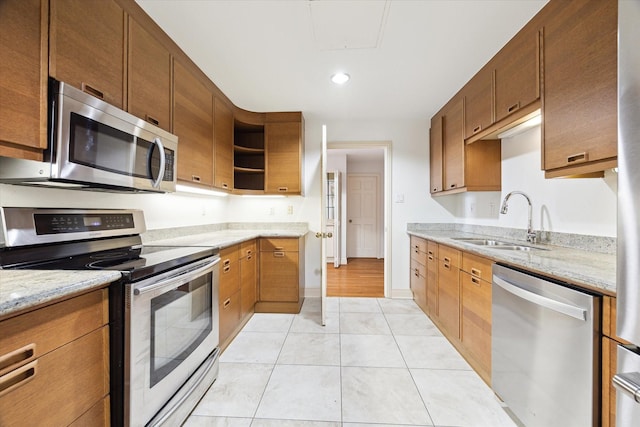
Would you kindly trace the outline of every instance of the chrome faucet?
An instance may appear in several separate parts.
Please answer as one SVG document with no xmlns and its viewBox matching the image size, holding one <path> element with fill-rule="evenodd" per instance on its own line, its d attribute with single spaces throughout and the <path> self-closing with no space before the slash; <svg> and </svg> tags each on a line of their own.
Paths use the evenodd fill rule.
<svg viewBox="0 0 640 427">
<path fill-rule="evenodd" d="M 526 241 L 532 243 L 536 243 L 537 237 L 536 233 L 533 229 L 532 224 L 532 204 L 530 199 L 524 192 L 518 191 L 512 191 L 506 195 L 502 203 L 500 211 L 501 214 L 506 214 L 508 210 L 508 201 L 511 196 L 515 194 L 521 195 L 527 200 L 528 206 L 528 215 L 527 232 L 527 236 Z"/>
</svg>

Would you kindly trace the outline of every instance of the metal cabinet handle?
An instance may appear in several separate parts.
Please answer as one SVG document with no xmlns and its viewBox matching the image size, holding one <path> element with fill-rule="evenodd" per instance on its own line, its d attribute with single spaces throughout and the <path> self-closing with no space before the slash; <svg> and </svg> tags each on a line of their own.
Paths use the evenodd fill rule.
<svg viewBox="0 0 640 427">
<path fill-rule="evenodd" d="M 231 301 L 230 302 L 230 298 L 229 298 L 223 303 L 223 307 L 226 308 L 229 306 Z"/>
<path fill-rule="evenodd" d="M 418 277 L 419 277 L 419 270 L 416 268 L 414 271 L 415 276 Z"/>
<path fill-rule="evenodd" d="M 228 183 L 222 183 L 221 185 L 224 189 L 228 189 L 229 186 Z"/>
<path fill-rule="evenodd" d="M 273 250 L 280 251 L 284 250 L 284 247 L 281 246 L 277 246 L 273 248 L 275 249 Z"/>
<path fill-rule="evenodd" d="M 518 102 L 512 105 L 513 106 L 508 107 L 507 112 L 510 113 L 514 112 L 515 111 L 520 108 L 520 103 Z"/>
<path fill-rule="evenodd" d="M 228 266 L 224 266 L 223 271 L 223 273 L 228 273 L 230 270 L 230 265 L 226 265 Z"/>
<path fill-rule="evenodd" d="M 284 257 L 285 255 L 285 253 L 281 251 L 275 251 L 277 252 L 273 252 L 273 257 Z"/>
<path fill-rule="evenodd" d="M 103 92 L 84 82 L 82 82 L 81 85 L 81 89 L 82 91 L 100 99 L 104 100 L 104 94 Z"/>
<path fill-rule="evenodd" d="M 493 283 L 508 292 L 520 298 L 535 304 L 566 315 L 582 321 L 587 321 L 587 310 L 546 297 L 522 288 L 511 283 L 495 275 L 493 277 Z"/>
<path fill-rule="evenodd" d="M 480 286 L 481 284 L 479 279 L 475 277 L 471 277 L 471 282 L 477 286 Z"/>
<path fill-rule="evenodd" d="M 588 161 L 588 153 L 586 152 L 581 152 L 583 153 L 578 153 L 567 157 L 567 163 L 574 163 Z"/>
<path fill-rule="evenodd" d="M 482 128 L 482 126 L 480 125 L 476 127 L 475 127 L 472 132 L 474 133 L 472 134 L 478 133 Z"/>
<path fill-rule="evenodd" d="M 454 188 L 458 185 L 454 183 L 455 184 L 450 184 L 450 188 Z"/>
<path fill-rule="evenodd" d="M 278 187 L 278 191 L 281 192 L 286 192 L 288 191 L 288 187 Z"/>
<path fill-rule="evenodd" d="M 481 270 L 480 270 L 476 268 L 471 268 L 471 274 L 478 277 L 481 277 Z"/>
<path fill-rule="evenodd" d="M 31 343 L 27 345 L 5 354 L 0 357 L 0 375 L 5 371 L 9 371 L 14 367 L 23 364 L 33 358 L 35 354 L 35 343 Z"/>
<path fill-rule="evenodd" d="M 145 120 L 150 123 L 156 126 L 159 126 L 159 120 L 147 114 L 145 117 Z"/>
<path fill-rule="evenodd" d="M 225 267 L 230 265 L 230 259 L 225 259 L 223 262 L 223 266 L 225 266 Z"/>
<path fill-rule="evenodd" d="M 200 176 L 194 175 L 192 175 L 192 181 L 195 182 L 201 182 L 201 180 Z"/>
<path fill-rule="evenodd" d="M 34 361 L 15 369 L 4 375 L 0 376 L 0 398 L 4 395 L 34 379 L 37 372 L 37 366 L 38 360 L 34 360 Z"/>
</svg>

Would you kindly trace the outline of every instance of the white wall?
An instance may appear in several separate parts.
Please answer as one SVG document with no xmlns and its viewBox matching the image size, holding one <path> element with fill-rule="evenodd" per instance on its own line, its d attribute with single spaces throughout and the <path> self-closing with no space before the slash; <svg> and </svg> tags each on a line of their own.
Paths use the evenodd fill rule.
<svg viewBox="0 0 640 427">
<path fill-rule="evenodd" d="M 524 191 L 531 199 L 533 207 L 533 229 L 540 230 L 606 236 L 616 236 L 617 175 L 611 171 L 607 171 L 604 178 L 572 179 L 544 179 L 544 173 L 540 168 L 541 151 L 540 136 L 540 126 L 519 135 L 502 140 L 502 192 L 492 192 L 469 193 L 456 196 L 444 196 L 459 198 L 455 213 L 458 222 L 526 229 L 527 219 L 527 202 L 520 196 L 513 196 L 509 201 L 509 210 L 507 214 L 499 214 L 500 204 L 508 192 L 515 190 Z"/>
</svg>

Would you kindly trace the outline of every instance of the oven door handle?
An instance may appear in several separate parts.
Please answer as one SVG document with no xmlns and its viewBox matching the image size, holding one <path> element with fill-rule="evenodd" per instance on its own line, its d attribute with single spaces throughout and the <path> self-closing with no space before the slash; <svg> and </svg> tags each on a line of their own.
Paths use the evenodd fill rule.
<svg viewBox="0 0 640 427">
<path fill-rule="evenodd" d="M 220 261 L 220 256 L 208 258 L 189 269 L 176 273 L 176 274 L 158 282 L 152 282 L 147 285 L 135 288 L 133 292 L 135 296 L 142 295 L 149 292 L 166 287 L 178 286 L 179 284 L 187 282 L 213 269 Z"/>
<path fill-rule="evenodd" d="M 160 162 L 158 176 L 156 180 L 151 184 L 155 188 L 159 188 L 160 184 L 161 184 L 164 177 L 166 166 L 166 160 L 165 156 L 164 147 L 160 138 L 156 137 L 153 141 L 153 144 L 157 145 L 159 152 L 160 158 Z M 149 156 L 149 162 L 151 162 L 151 156 Z"/>
</svg>

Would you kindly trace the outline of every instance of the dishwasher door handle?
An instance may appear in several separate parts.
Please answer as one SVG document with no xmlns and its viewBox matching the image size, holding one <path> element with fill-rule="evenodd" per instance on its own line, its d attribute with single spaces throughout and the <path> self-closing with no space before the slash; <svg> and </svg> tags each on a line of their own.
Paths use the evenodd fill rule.
<svg viewBox="0 0 640 427">
<path fill-rule="evenodd" d="M 561 302 L 529 291 L 511 283 L 495 275 L 493 277 L 493 283 L 508 292 L 532 303 L 583 321 L 587 321 L 587 310 L 585 309 Z"/>
<path fill-rule="evenodd" d="M 612 382 L 615 388 L 619 391 L 629 395 L 636 402 L 640 403 L 640 373 L 636 372 L 632 372 L 630 373 L 621 373 L 614 375 Z"/>
</svg>

